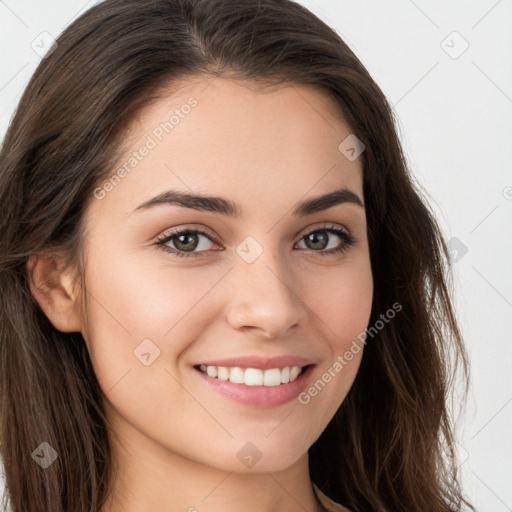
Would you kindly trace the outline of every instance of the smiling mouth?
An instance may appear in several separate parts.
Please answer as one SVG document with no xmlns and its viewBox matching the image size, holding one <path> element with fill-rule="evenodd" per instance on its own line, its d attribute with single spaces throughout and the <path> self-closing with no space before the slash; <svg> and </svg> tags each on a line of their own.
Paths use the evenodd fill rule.
<svg viewBox="0 0 512 512">
<path fill-rule="evenodd" d="M 202 364 L 194 366 L 195 369 L 207 375 L 212 378 L 237 384 L 248 386 L 261 386 L 274 387 L 284 385 L 294 381 L 304 372 L 309 365 L 303 366 L 292 366 L 267 369 L 234 367 L 212 366 Z"/>
</svg>

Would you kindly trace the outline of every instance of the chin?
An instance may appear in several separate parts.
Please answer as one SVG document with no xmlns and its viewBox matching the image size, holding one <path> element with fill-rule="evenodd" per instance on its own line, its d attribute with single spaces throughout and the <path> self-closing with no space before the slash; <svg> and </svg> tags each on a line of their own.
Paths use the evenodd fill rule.
<svg viewBox="0 0 512 512">
<path fill-rule="evenodd" d="M 307 456 L 309 446 L 305 445 L 300 450 L 296 441 L 290 438 L 287 443 L 277 437 L 271 441 L 272 433 L 268 438 L 254 439 L 253 441 L 247 440 L 233 440 L 232 447 L 227 447 L 219 453 L 212 453 L 212 460 L 215 460 L 214 466 L 225 471 L 250 474 L 254 473 L 273 472 L 283 471 L 298 462 L 302 457 Z M 204 463 L 211 465 L 209 460 Z"/>
</svg>

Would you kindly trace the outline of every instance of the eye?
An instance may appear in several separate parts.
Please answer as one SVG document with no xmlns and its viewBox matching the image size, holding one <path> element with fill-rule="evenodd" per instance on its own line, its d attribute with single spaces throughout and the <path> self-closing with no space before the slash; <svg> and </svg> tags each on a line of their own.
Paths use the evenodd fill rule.
<svg viewBox="0 0 512 512">
<path fill-rule="evenodd" d="M 354 244 L 355 240 L 353 236 L 346 230 L 334 225 L 321 227 L 309 232 L 304 236 L 301 239 L 299 243 L 304 242 L 307 249 L 311 249 L 320 256 L 326 256 L 343 253 L 349 249 Z M 336 237 L 342 240 L 341 244 L 335 241 Z M 333 244 L 331 243 L 332 235 L 335 235 Z"/>
<path fill-rule="evenodd" d="M 213 235 L 203 229 L 195 228 L 175 229 L 159 238 L 155 245 L 161 247 L 161 249 L 177 257 L 194 257 L 201 256 L 201 253 L 208 252 L 209 243 L 221 247 L 213 241 Z M 326 256 L 341 253 L 347 251 L 356 240 L 348 231 L 334 225 L 330 225 L 321 227 L 309 232 L 300 239 L 299 243 L 305 242 L 306 248 L 319 255 Z"/>
<path fill-rule="evenodd" d="M 155 245 L 160 246 L 163 250 L 172 254 L 178 257 L 194 257 L 199 255 L 192 252 L 196 249 L 200 249 L 202 253 L 208 248 L 208 244 L 213 242 L 211 241 L 212 235 L 201 229 L 197 229 L 185 228 L 187 229 L 175 230 L 162 236 Z M 171 242 L 174 246 L 174 248 L 166 244 Z M 201 241 L 201 237 L 208 241 Z"/>
</svg>

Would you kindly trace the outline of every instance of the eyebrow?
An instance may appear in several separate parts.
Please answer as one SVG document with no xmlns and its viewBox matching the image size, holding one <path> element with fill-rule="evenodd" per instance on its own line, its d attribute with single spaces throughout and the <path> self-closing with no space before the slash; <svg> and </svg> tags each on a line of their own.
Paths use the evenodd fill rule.
<svg viewBox="0 0 512 512">
<path fill-rule="evenodd" d="M 202 211 L 218 213 L 235 218 L 243 216 L 243 210 L 238 203 L 219 197 L 193 194 L 172 190 L 168 190 L 152 198 L 138 206 L 134 211 L 145 210 L 157 206 L 165 204 L 177 204 L 183 207 Z M 330 208 L 337 205 L 347 203 L 354 204 L 364 208 L 363 202 L 355 193 L 347 189 L 343 188 L 334 191 L 328 194 L 309 199 L 298 204 L 293 211 L 293 215 L 302 217 L 316 213 Z"/>
</svg>

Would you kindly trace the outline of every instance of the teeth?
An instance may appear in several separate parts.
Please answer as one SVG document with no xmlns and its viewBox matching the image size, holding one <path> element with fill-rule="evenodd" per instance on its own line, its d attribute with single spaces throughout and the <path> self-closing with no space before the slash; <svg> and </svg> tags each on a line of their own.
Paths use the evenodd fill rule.
<svg viewBox="0 0 512 512">
<path fill-rule="evenodd" d="M 244 384 L 244 373 L 243 369 L 236 367 L 230 369 L 229 374 L 229 380 L 234 383 L 243 384 Z"/>
<path fill-rule="evenodd" d="M 302 370 L 301 366 L 286 367 L 281 369 L 277 368 L 263 370 L 255 368 L 247 368 L 233 367 L 231 368 L 219 366 L 207 366 L 201 363 L 199 370 L 211 377 L 238 384 L 244 384 L 248 386 L 277 386 L 294 381 L 300 374 Z"/>
<path fill-rule="evenodd" d="M 221 380 L 226 381 L 229 379 L 229 369 L 225 367 L 219 366 L 217 369 L 217 378 Z"/>
<path fill-rule="evenodd" d="M 290 369 L 290 381 L 292 381 L 296 379 L 300 372 L 300 367 L 296 366 L 295 366 Z"/>
<path fill-rule="evenodd" d="M 264 371 L 263 374 L 263 385 L 266 386 L 277 386 L 281 384 L 281 370 L 277 368 L 273 368 L 275 369 L 269 369 Z"/>
<path fill-rule="evenodd" d="M 245 371 L 244 384 L 250 386 L 263 386 L 263 380 L 264 373 L 262 370 L 253 368 L 247 368 Z"/>
</svg>

